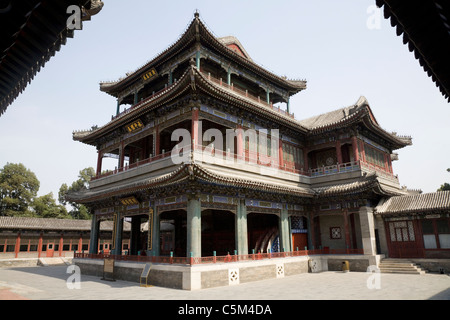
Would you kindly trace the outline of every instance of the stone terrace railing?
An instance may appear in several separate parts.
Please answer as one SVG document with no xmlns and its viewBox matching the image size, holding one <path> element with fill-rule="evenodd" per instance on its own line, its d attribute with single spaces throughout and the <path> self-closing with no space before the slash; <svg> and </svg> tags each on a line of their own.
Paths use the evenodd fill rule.
<svg viewBox="0 0 450 320">
<path fill-rule="evenodd" d="M 74 258 L 85 259 L 113 259 L 116 261 L 129 261 L 147 263 L 175 264 L 190 265 L 239 262 L 246 261 L 252 261 L 277 258 L 285 258 L 301 256 L 320 255 L 324 255 L 328 254 L 333 255 L 339 254 L 346 255 L 363 255 L 363 249 L 316 249 L 314 250 L 300 250 L 288 252 L 261 253 L 257 253 L 245 255 L 232 255 L 200 257 L 184 257 L 162 256 L 123 255 L 101 254 L 78 253 L 74 253 Z"/>
</svg>

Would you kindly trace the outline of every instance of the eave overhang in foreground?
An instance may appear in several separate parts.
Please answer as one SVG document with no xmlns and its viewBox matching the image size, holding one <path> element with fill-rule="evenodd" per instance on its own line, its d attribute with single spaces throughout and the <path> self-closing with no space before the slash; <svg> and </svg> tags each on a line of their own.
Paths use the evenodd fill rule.
<svg viewBox="0 0 450 320">
<path fill-rule="evenodd" d="M 142 75 L 152 67 L 156 68 L 163 64 L 189 46 L 195 45 L 195 43 L 203 43 L 208 45 L 216 50 L 238 65 L 248 69 L 265 79 L 278 85 L 287 90 L 292 94 L 296 93 L 302 90 L 306 89 L 306 80 L 289 80 L 279 76 L 263 68 L 251 60 L 244 57 L 230 49 L 221 41 L 212 34 L 200 19 L 198 14 L 196 13 L 194 18 L 180 38 L 173 44 L 150 61 L 135 71 L 129 74 L 125 77 L 116 81 L 100 83 L 100 90 L 118 98 L 118 94 L 127 87 L 141 80 Z"/>
<path fill-rule="evenodd" d="M 414 53 L 414 57 L 418 60 L 420 65 L 436 85 L 444 97 L 450 102 L 450 2 L 447 0 L 435 0 L 431 1 L 417 0 L 412 1 L 396 0 L 376 0 L 376 5 L 384 10 L 384 17 L 390 20 L 392 27 L 395 27 L 397 36 L 402 36 L 404 44 L 408 46 L 409 51 Z"/>
<path fill-rule="evenodd" d="M 98 0 L 77 0 L 73 1 L 63 0 L 41 1 L 35 0 L 17 1 L 0 1 L 0 27 L 2 34 L 0 40 L 0 117 L 6 110 L 23 91 L 45 65 L 66 43 L 67 39 L 74 37 L 74 29 L 68 27 L 68 19 L 71 15 L 66 12 L 70 5 L 77 5 L 82 11 L 82 21 L 90 20 L 91 16 L 96 14 L 103 8 L 103 2 Z"/>
</svg>

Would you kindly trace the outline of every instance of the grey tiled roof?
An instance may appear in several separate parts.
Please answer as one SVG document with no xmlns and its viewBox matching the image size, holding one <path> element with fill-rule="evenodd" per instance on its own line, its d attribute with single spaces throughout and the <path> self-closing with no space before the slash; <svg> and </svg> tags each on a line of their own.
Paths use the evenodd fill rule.
<svg viewBox="0 0 450 320">
<path fill-rule="evenodd" d="M 376 208 L 376 214 L 390 214 L 413 213 L 425 213 L 446 211 L 450 212 L 450 191 L 441 191 L 439 192 L 401 196 L 396 196 L 380 202 Z"/>
<path fill-rule="evenodd" d="M 24 230 L 46 230 L 69 231 L 91 231 L 91 220 L 82 220 L 60 219 L 32 218 L 34 217 L 14 217 L 0 216 L 0 230 L 15 230 L 19 229 Z M 100 224 L 100 229 L 103 231 L 111 231 L 113 227 L 113 221 L 105 221 Z M 128 223 L 124 223 L 124 230 L 129 229 Z"/>
<path fill-rule="evenodd" d="M 315 129 L 335 124 L 350 118 L 351 117 L 365 106 L 369 104 L 368 103 L 365 97 L 360 97 L 356 104 L 354 105 L 339 109 L 306 119 L 299 121 L 303 126 L 310 129 Z"/>
</svg>

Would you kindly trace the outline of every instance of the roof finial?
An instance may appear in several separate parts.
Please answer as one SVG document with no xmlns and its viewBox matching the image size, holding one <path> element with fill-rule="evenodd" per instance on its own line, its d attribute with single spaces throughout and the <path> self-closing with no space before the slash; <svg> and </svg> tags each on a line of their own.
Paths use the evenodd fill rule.
<svg viewBox="0 0 450 320">
<path fill-rule="evenodd" d="M 199 13 L 197 8 L 194 14 L 194 16 L 197 20 L 199 17 Z"/>
</svg>

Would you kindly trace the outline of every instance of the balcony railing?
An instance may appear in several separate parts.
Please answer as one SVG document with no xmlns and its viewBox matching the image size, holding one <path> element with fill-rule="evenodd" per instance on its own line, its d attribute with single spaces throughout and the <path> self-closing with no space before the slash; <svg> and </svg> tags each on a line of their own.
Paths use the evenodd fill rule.
<svg viewBox="0 0 450 320">
<path fill-rule="evenodd" d="M 165 152 L 165 153 L 158 155 L 132 163 L 120 168 L 115 168 L 117 169 L 107 171 L 103 173 L 99 174 L 92 178 L 91 181 L 110 176 L 123 172 L 125 172 L 141 166 L 147 164 L 154 162 L 161 159 L 168 158 L 171 156 L 171 152 Z"/>
<path fill-rule="evenodd" d="M 237 164 L 241 163 L 251 165 L 257 167 L 265 167 L 311 177 L 318 177 L 327 176 L 344 173 L 355 172 L 363 170 L 371 172 L 374 171 L 381 176 L 394 181 L 398 181 L 398 177 L 389 172 L 385 171 L 384 168 L 378 167 L 362 161 L 356 161 L 311 169 L 306 170 L 297 163 L 284 161 L 280 166 L 278 159 L 273 159 L 269 156 L 265 154 L 246 150 L 240 155 L 226 151 L 221 150 L 210 146 L 195 145 L 195 153 L 201 153 L 207 157 L 201 157 L 201 161 L 206 162 L 215 159 L 213 163 L 217 163 L 216 160 L 232 161 Z M 92 180 L 94 180 L 129 171 L 144 165 L 152 163 L 159 160 L 171 157 L 171 151 L 139 161 L 95 176 Z M 188 148 L 187 152 L 191 152 Z M 213 158 L 208 158 L 208 156 Z"/>
<path fill-rule="evenodd" d="M 302 175 L 309 176 L 309 172 L 305 170 L 297 163 L 284 161 L 282 165 L 279 164 L 278 153 L 275 159 L 268 155 L 267 154 L 246 150 L 241 154 L 233 153 L 229 151 L 225 151 L 209 146 L 200 145 L 196 145 L 194 149 L 198 152 L 201 152 L 206 155 L 211 156 L 217 159 L 228 160 L 234 161 L 239 164 L 239 162 L 246 164 L 262 167 L 267 167 L 294 173 Z M 203 160 L 208 158 L 202 158 Z"/>
<path fill-rule="evenodd" d="M 304 250 L 300 250 L 288 252 L 260 253 L 256 253 L 245 255 L 232 255 L 218 256 L 194 257 L 153 256 L 131 255 L 94 254 L 86 253 L 74 253 L 74 258 L 87 259 L 113 259 L 117 261 L 128 261 L 148 263 L 173 264 L 192 265 L 204 264 L 225 263 L 262 260 L 278 258 L 285 258 L 302 256 L 321 255 L 360 255 L 364 254 L 363 249 L 326 249 Z"/>
<path fill-rule="evenodd" d="M 312 177 L 322 176 L 340 173 L 359 171 L 361 168 L 361 162 L 359 161 L 355 161 L 347 163 L 339 164 L 338 164 L 330 166 L 325 166 L 309 170 L 311 178 Z"/>
</svg>

